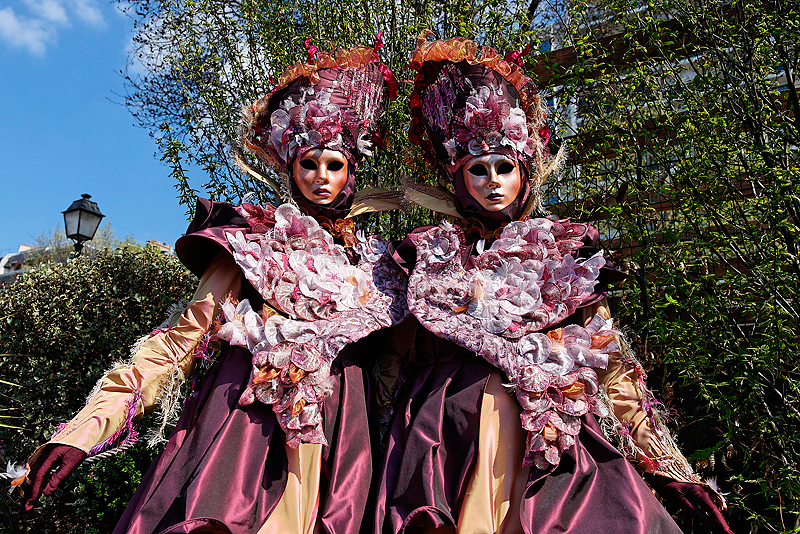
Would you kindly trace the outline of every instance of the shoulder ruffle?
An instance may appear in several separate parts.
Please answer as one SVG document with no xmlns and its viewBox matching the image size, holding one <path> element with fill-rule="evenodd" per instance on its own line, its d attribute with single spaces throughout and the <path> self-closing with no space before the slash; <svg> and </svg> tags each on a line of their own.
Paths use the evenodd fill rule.
<svg viewBox="0 0 800 534">
<path fill-rule="evenodd" d="M 185 235 L 178 239 L 175 246 L 175 252 L 182 263 L 197 277 L 201 277 L 212 260 L 220 250 L 230 252 L 225 232 L 248 227 L 247 221 L 239 212 L 236 207 L 226 203 L 197 198 L 194 217 L 187 230 Z"/>
<path fill-rule="evenodd" d="M 541 218 L 509 223 L 488 250 L 481 240 L 476 245 L 477 254 L 466 268 L 462 263 L 465 243 L 463 232 L 446 221 L 412 237 L 416 250 L 416 262 L 408 284 L 408 307 L 426 329 L 477 354 L 506 374 L 523 409 L 522 425 L 528 432 L 526 463 L 542 469 L 558 463 L 561 453 L 573 444 L 580 427 L 580 417 L 589 412 L 605 416 L 605 407 L 597 400 L 598 380 L 594 368 L 606 368 L 610 354 L 619 350 L 611 323 L 596 316 L 584 327 L 573 325 L 544 332 L 575 312 L 591 295 L 605 261 L 601 252 L 586 259 L 576 259 L 572 254 L 582 246 L 581 238 L 585 233 L 584 225 L 573 225 L 568 221 Z"/>
</svg>

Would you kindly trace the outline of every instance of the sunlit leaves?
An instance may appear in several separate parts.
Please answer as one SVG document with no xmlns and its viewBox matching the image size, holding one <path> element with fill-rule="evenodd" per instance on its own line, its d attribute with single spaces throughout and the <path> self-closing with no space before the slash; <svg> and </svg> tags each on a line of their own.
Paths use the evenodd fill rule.
<svg viewBox="0 0 800 534">
<path fill-rule="evenodd" d="M 788 532 L 797 526 L 800 490 L 796 433 L 800 425 L 798 338 L 800 327 L 800 276 L 797 192 L 800 188 L 800 131 L 796 127 L 797 94 L 788 80 L 797 80 L 800 7 L 785 3 L 652 1 L 645 10 L 622 0 L 602 3 L 608 22 L 598 25 L 591 17 L 595 2 L 576 2 L 573 35 L 578 60 L 562 78 L 563 85 L 555 88 L 565 133 L 572 136 L 573 163 L 564 179 L 550 187 L 564 202 L 554 207 L 562 213 L 592 220 L 613 239 L 609 244 L 631 276 L 615 297 L 619 314 L 640 336 L 640 350 L 652 356 L 651 382 L 679 409 L 680 440 L 687 454 L 706 459 L 697 465 L 705 475 L 717 475 L 732 492 L 730 516 L 739 529 L 754 528 Z M 686 532 L 692 528 L 688 520 L 680 525 Z"/>
</svg>

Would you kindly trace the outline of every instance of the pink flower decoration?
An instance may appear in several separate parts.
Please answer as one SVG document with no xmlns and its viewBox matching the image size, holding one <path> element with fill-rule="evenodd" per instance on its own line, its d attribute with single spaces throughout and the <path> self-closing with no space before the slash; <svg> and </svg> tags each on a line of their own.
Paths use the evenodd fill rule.
<svg viewBox="0 0 800 534">
<path fill-rule="evenodd" d="M 526 140 L 527 136 L 527 131 L 524 124 L 520 124 L 519 122 L 509 122 L 506 128 L 505 133 L 509 140 L 516 144 L 521 141 Z"/>
<path fill-rule="evenodd" d="M 359 234 L 357 246 L 362 261 L 354 260 L 315 219 L 302 215 L 296 207 L 286 204 L 277 208 L 265 209 L 247 204 L 238 209 L 248 220 L 256 220 L 260 232 L 246 233 L 239 230 L 226 235 L 235 259 L 249 281 L 260 293 L 272 312 L 263 314 L 252 310 L 247 299 L 236 305 L 230 301 L 223 304 L 224 322 L 216 335 L 234 345 L 247 347 L 253 355 L 251 379 L 240 399 L 240 404 L 247 405 L 258 401 L 272 406 L 287 437 L 287 444 L 295 447 L 302 443 L 326 443 L 322 426 L 321 403 L 330 389 L 330 364 L 343 347 L 377 330 L 400 322 L 409 314 L 405 304 L 406 280 L 387 253 L 389 247 L 378 237 Z"/>
<path fill-rule="evenodd" d="M 471 154 L 477 156 L 502 146 L 506 146 L 528 156 L 532 156 L 536 141 L 529 138 L 527 118 L 523 110 L 518 107 L 512 107 L 506 100 L 498 100 L 496 95 L 497 87 L 481 86 L 467 99 L 461 128 L 456 123 L 454 136 L 443 143 L 451 158 L 455 159 L 458 147 Z"/>
<path fill-rule="evenodd" d="M 526 463 L 543 469 L 558 462 L 562 452 L 572 445 L 580 428 L 580 416 L 590 412 L 602 416 L 606 415 L 603 404 L 597 400 L 598 382 L 594 368 L 606 368 L 609 353 L 619 350 L 611 323 L 595 316 L 586 327 L 574 325 L 544 333 L 546 329 L 563 320 L 592 295 L 600 270 L 605 263 L 601 253 L 586 259 L 576 260 L 572 255 L 579 237 L 588 229 L 573 232 L 573 223 L 552 218 L 511 222 L 487 251 L 480 242 L 471 269 L 464 269 L 460 252 L 463 236 L 448 222 L 417 236 L 417 262 L 409 280 L 408 307 L 426 329 L 480 355 L 503 371 L 513 385 L 522 408 L 521 423 L 529 433 Z"/>
</svg>

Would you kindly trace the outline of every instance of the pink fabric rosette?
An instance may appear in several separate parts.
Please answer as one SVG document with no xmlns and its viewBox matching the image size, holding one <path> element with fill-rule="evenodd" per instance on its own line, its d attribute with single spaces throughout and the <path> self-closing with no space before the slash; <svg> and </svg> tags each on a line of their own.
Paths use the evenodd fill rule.
<svg viewBox="0 0 800 534">
<path fill-rule="evenodd" d="M 254 311 L 247 300 L 223 303 L 223 322 L 216 336 L 234 345 L 246 347 L 253 353 L 253 368 L 248 386 L 240 398 L 241 406 L 258 402 L 272 405 L 290 446 L 296 447 L 301 443 L 326 443 L 322 425 L 321 404 L 330 390 L 330 365 L 342 348 L 374 331 L 398 323 L 409 314 L 405 302 L 406 278 L 389 257 L 387 244 L 379 236 L 366 236 L 360 231 L 351 256 L 314 218 L 302 215 L 296 207 L 286 203 L 274 210 L 274 225 L 265 231 L 256 233 L 232 232 L 227 235 L 235 260 L 267 304 L 261 313 Z M 257 211 L 244 205 L 240 212 L 249 220 Z"/>
<path fill-rule="evenodd" d="M 591 295 L 605 261 L 601 252 L 587 259 L 576 260 L 570 253 L 580 248 L 580 243 L 571 237 L 571 222 L 550 217 L 510 223 L 487 251 L 479 241 L 472 268 L 466 270 L 461 263 L 462 234 L 447 221 L 417 237 L 417 262 L 408 284 L 408 308 L 430 331 L 478 354 L 505 373 L 523 410 L 520 423 L 529 432 L 525 463 L 543 469 L 558 463 L 562 452 L 572 445 L 581 427 L 580 416 L 590 412 L 602 416 L 608 415 L 597 399 L 598 379 L 593 368 L 607 368 L 608 354 L 619 350 L 611 322 L 596 316 L 584 327 L 576 325 L 543 332 L 575 312 Z"/>
</svg>

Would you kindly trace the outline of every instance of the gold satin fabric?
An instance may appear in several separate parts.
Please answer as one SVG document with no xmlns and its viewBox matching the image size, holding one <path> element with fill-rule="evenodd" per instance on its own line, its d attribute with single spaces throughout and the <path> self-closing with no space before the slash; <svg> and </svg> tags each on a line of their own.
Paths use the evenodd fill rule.
<svg viewBox="0 0 800 534">
<path fill-rule="evenodd" d="M 596 369 L 598 377 L 612 405 L 615 418 L 628 425 L 635 447 L 635 458 L 630 458 L 641 471 L 657 474 L 680 481 L 699 484 L 707 486 L 693 471 L 691 466 L 676 445 L 664 423 L 657 418 L 655 426 L 643 405 L 644 392 L 640 384 L 640 375 L 636 365 L 624 358 L 622 354 L 617 352 L 609 354 L 609 363 L 607 369 Z M 587 322 L 596 312 L 606 319 L 611 317 L 608 307 L 607 301 L 604 299 L 593 307 L 586 318 Z M 723 506 L 725 501 L 719 496 Z"/>
<path fill-rule="evenodd" d="M 142 392 L 142 401 L 137 407 L 136 420 L 154 408 L 161 381 L 177 364 L 186 377 L 194 370 L 194 350 L 213 323 L 213 319 L 221 313 L 221 304 L 227 296 L 238 298 L 241 291 L 241 270 L 229 254 L 220 252 L 211 263 L 204 274 L 194 297 L 183 313 L 172 320 L 173 328 L 149 338 L 126 365 L 118 367 L 104 376 L 98 391 L 81 411 L 49 442 L 71 445 L 87 452 L 95 445 L 107 439 L 124 423 L 128 413 L 128 405 L 134 391 Z M 286 488 L 275 509 L 258 533 L 293 534 L 313 534 L 317 519 L 321 473 L 322 445 L 302 444 L 299 449 L 286 448 L 289 470 Z M 40 447 L 28 462 L 34 463 Z"/>
<path fill-rule="evenodd" d="M 522 532 L 519 516 L 519 509 L 527 483 L 529 468 L 522 465 L 525 451 L 526 432 L 520 425 L 520 408 L 516 401 L 502 386 L 502 372 L 495 370 L 489 378 L 482 399 L 480 425 L 480 439 L 475 467 L 467 486 L 456 530 L 456 534 L 484 534 L 488 533 L 515 534 Z"/>
<path fill-rule="evenodd" d="M 603 386 L 613 406 L 614 413 L 619 420 L 630 425 L 631 429 L 631 434 L 638 447 L 652 459 L 661 455 L 657 453 L 657 437 L 653 434 L 648 417 L 642 406 L 643 393 L 638 386 L 638 380 L 635 369 L 624 365 L 621 354 L 617 352 L 609 354 L 609 363 L 607 369 L 595 369 L 600 382 Z M 607 301 L 604 299 L 587 310 L 583 310 L 583 318 L 586 324 L 596 314 L 607 320 L 611 318 Z M 637 463 L 639 468 L 647 471 L 648 464 L 640 459 Z"/>
<path fill-rule="evenodd" d="M 284 492 L 275 508 L 263 526 L 259 529 L 258 534 L 314 534 L 320 502 L 319 490 L 320 486 L 322 455 L 322 445 L 316 444 L 301 444 L 298 449 L 286 448 L 289 469 L 287 482 Z"/>
</svg>

